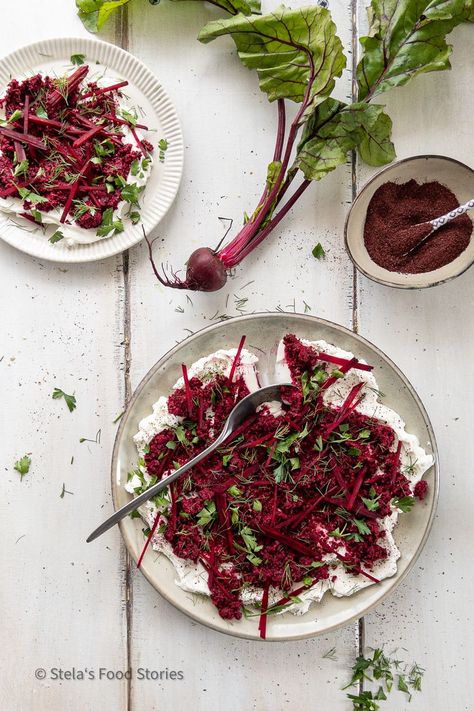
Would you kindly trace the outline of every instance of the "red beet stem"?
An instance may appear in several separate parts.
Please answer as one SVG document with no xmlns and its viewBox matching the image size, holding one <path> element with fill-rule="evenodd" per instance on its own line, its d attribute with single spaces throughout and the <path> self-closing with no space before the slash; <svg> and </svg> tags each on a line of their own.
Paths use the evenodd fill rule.
<svg viewBox="0 0 474 711">
<path fill-rule="evenodd" d="M 268 607 L 268 612 L 270 612 L 274 609 L 276 609 L 285 604 L 289 602 L 295 597 L 297 597 L 303 592 L 310 589 L 320 580 L 315 578 L 310 585 L 304 585 L 299 587 L 295 589 L 288 595 L 280 599 L 269 608 Z M 320 571 L 323 568 L 319 568 Z"/>
<path fill-rule="evenodd" d="M 357 358 L 354 357 L 343 365 L 341 365 L 340 370 L 343 373 L 347 373 L 350 369 L 354 368 L 357 363 L 358 363 Z M 334 384 L 339 378 L 335 376 L 331 376 L 321 385 L 320 390 L 324 390 Z"/>
<path fill-rule="evenodd" d="M 190 419 L 192 419 L 193 407 L 192 392 L 190 387 L 188 373 L 186 365 L 182 363 L 182 372 L 184 383 L 185 388 L 187 405 L 188 415 Z"/>
<path fill-rule="evenodd" d="M 36 137 L 29 134 L 24 134 L 18 131 L 13 130 L 0 127 L 0 134 L 15 141 L 16 141 L 30 145 L 38 149 L 43 151 L 47 149 L 46 145 L 40 140 Z"/>
<path fill-rule="evenodd" d="M 366 382 L 360 382 L 352 388 L 334 420 L 325 429 L 325 435 L 327 436 L 332 432 L 347 418 L 360 402 L 360 399 L 356 400 L 357 395 L 364 386 Z"/>
<path fill-rule="evenodd" d="M 34 123 L 41 126 L 46 126 L 54 128 L 62 129 L 66 125 L 58 121 L 37 116 L 38 115 L 29 112 L 28 118 L 30 123 Z"/>
<path fill-rule="evenodd" d="M 318 352 L 318 359 L 341 366 L 346 365 L 350 362 L 346 359 L 334 356 L 322 352 Z M 368 371 L 373 371 L 373 366 L 356 361 L 358 362 L 351 367 L 359 370 Z"/>
<path fill-rule="evenodd" d="M 362 469 L 359 474 L 355 482 L 354 487 L 350 495 L 347 500 L 345 508 L 349 511 L 351 511 L 354 505 L 357 496 L 361 487 L 366 471 L 365 469 Z"/>
<path fill-rule="evenodd" d="M 261 437 L 250 442 L 244 442 L 238 447 L 239 449 L 243 448 L 247 448 L 249 449 L 257 446 L 265 442 L 274 437 L 274 434 L 271 432 Z"/>
<path fill-rule="evenodd" d="M 329 551 L 335 554 L 337 558 L 353 569 L 359 574 L 363 575 L 375 583 L 380 583 L 381 581 L 370 574 L 358 566 L 352 563 L 346 558 L 340 554 L 335 551 Z"/>
<path fill-rule="evenodd" d="M 146 157 L 148 156 L 148 152 L 145 148 L 138 135 L 135 129 L 131 126 L 130 125 L 130 130 L 136 142 L 138 147 L 144 156 Z"/>
<path fill-rule="evenodd" d="M 61 225 L 62 223 L 63 225 L 67 217 L 71 208 L 73 201 L 78 191 L 79 185 L 79 181 L 78 180 L 71 186 L 70 192 L 66 200 L 60 220 Z"/>
<path fill-rule="evenodd" d="M 266 635 L 267 615 L 269 591 L 270 584 L 266 583 L 263 590 L 261 605 L 261 611 L 258 628 L 261 639 L 266 639 Z"/>
<path fill-rule="evenodd" d="M 238 346 L 235 357 L 233 361 L 229 375 L 229 382 L 232 383 L 235 372 L 240 362 L 241 353 L 246 339 L 246 335 L 243 335 L 240 340 L 239 346 Z"/>
<path fill-rule="evenodd" d="M 157 512 L 153 524 L 152 528 L 149 533 L 138 560 L 137 565 L 137 569 L 139 569 L 141 565 L 142 561 L 150 543 L 158 525 L 161 516 L 160 512 Z"/>
<path fill-rule="evenodd" d="M 89 70 L 88 65 L 82 65 L 67 79 L 67 84 L 66 91 L 62 93 L 56 88 L 49 100 L 49 107 L 55 110 L 61 102 L 66 100 L 73 91 L 77 89 L 80 84 L 87 75 Z"/>
<path fill-rule="evenodd" d="M 74 149 L 79 147 L 90 140 L 94 136 L 99 133 L 103 130 L 103 126 L 95 126 L 95 127 L 84 133 L 78 138 L 74 141 L 73 145 Z"/>
<path fill-rule="evenodd" d="M 311 548 L 287 535 L 283 534 L 274 528 L 261 524 L 260 527 L 263 533 L 269 537 L 274 539 L 284 544 L 303 555 L 310 557 L 315 556 Z"/>
<path fill-rule="evenodd" d="M 23 119 L 23 132 L 24 134 L 28 134 L 29 124 L 29 112 L 30 98 L 28 94 L 27 95 L 26 93 L 24 102 Z"/>
<path fill-rule="evenodd" d="M 130 122 L 127 121 L 112 114 L 106 114 L 105 113 L 104 118 L 108 119 L 110 122 L 115 123 L 119 125 L 123 125 L 130 126 Z M 133 128 L 136 128 L 147 131 L 149 130 L 147 126 L 142 124 L 136 123 Z"/>
<path fill-rule="evenodd" d="M 327 497 L 323 494 L 310 504 L 306 509 L 283 520 L 278 522 L 274 527 L 276 529 L 283 528 L 294 527 L 300 523 L 307 518 L 312 511 Z M 328 493 L 334 492 L 338 487 L 333 487 Z"/>
<path fill-rule="evenodd" d="M 128 81 L 124 80 L 108 87 L 106 87 L 90 91 L 79 98 L 82 100 L 95 96 L 101 95 L 113 91 L 118 90 L 128 85 L 129 83 Z"/>
</svg>

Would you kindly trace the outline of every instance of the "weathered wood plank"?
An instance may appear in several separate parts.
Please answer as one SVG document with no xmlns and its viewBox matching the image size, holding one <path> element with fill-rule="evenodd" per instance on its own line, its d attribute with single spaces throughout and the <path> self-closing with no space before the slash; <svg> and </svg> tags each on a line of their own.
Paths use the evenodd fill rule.
<svg viewBox="0 0 474 711">
<path fill-rule="evenodd" d="M 474 351 L 471 313 L 474 300 L 472 270 L 449 284 L 417 292 L 383 288 L 359 276 L 360 292 L 359 314 L 361 333 L 381 347 L 404 371 L 424 401 L 436 432 L 440 452 L 441 492 L 438 513 L 432 534 L 416 568 L 396 594 L 366 619 L 366 639 L 368 647 L 405 648 L 404 657 L 418 661 L 426 670 L 423 694 L 416 696 L 416 709 L 429 711 L 448 708 L 467 709 L 472 708 L 472 688 L 469 651 L 474 643 L 470 614 L 472 581 L 474 569 L 470 543 L 474 532 L 471 509 L 474 487 L 470 461 L 473 377 L 470 365 Z M 425 153 L 449 155 L 473 166 L 474 141 L 472 131 L 473 96 L 471 91 L 473 27 L 465 26 L 455 30 L 451 38 L 454 45 L 453 71 L 419 77 L 409 85 L 386 94 L 387 108 L 394 121 L 394 137 L 399 157 Z M 400 693 L 383 708 L 398 710 L 406 707 Z M 371 173 L 361 168 L 358 178 L 361 185 Z"/>
<path fill-rule="evenodd" d="M 184 177 L 178 200 L 157 230 L 157 260 L 180 268 L 194 248 L 205 245 L 215 246 L 225 231 L 217 217 L 234 218 L 234 228 L 241 224 L 244 209 L 250 211 L 259 199 L 268 161 L 272 158 L 277 109 L 260 94 L 255 77 L 238 63 L 230 41 L 217 41 L 206 47 L 192 40 L 202 26 L 215 12 L 196 3 L 174 3 L 157 8 L 138 6 L 129 15 L 129 47 L 154 70 L 170 94 L 182 120 L 186 148 Z M 153 277 L 143 244 L 131 251 L 132 364 L 131 377 L 133 388 L 162 353 L 189 334 L 223 317 L 268 310 L 306 311 L 350 325 L 352 317 L 352 271 L 340 239 L 345 212 L 351 199 L 351 170 L 349 165 L 307 191 L 300 204 L 274 235 L 242 265 L 221 293 L 206 294 L 175 292 L 160 287 Z M 357 649 L 357 625 L 322 638 L 286 645 L 281 643 L 268 646 L 222 636 L 188 620 L 160 597 L 137 572 L 133 575 L 132 666 L 183 670 L 186 680 L 164 682 L 158 686 L 149 680 L 132 683 L 132 708 L 165 708 L 190 704 L 198 710 L 221 705 L 224 693 L 228 710 L 253 709 L 314 708 L 314 704 L 334 711 L 347 707 L 341 688 Z M 350 48 L 351 15 L 349 6 L 338 4 L 332 10 L 346 46 Z M 320 240 L 329 254 L 321 264 L 311 257 L 311 249 Z M 322 660 L 321 655 L 334 645 L 338 650 L 338 662 Z M 341 96 L 351 91 L 349 70 L 340 84 Z"/>
<path fill-rule="evenodd" d="M 63 681 L 50 679 L 50 669 L 77 670 L 124 669 L 126 664 L 122 582 L 124 561 L 118 532 L 90 547 L 84 543 L 87 534 L 111 505 L 109 474 L 110 451 L 116 426 L 111 423 L 123 406 L 123 371 L 121 274 L 115 259 L 98 264 L 63 267 L 33 260 L 0 242 L 0 295 L 2 318 L 0 377 L 3 402 L 1 420 L 3 463 L 2 543 L 0 557 L 3 572 L 0 598 L 3 656 L 1 695 L 9 709 L 44 711 L 54 708 L 71 708 L 71 698 L 77 699 L 81 709 L 93 711 L 102 706 L 105 694 L 110 708 L 125 709 L 125 682 Z M 1 45 L 3 54 L 44 37 L 87 34 L 75 16 L 73 2 L 54 0 L 44 3 L 28 3 L 26 19 L 24 7 L 2 1 Z M 78 410 L 69 414 L 65 402 L 51 399 L 54 386 L 76 394 Z M 31 452 L 32 468 L 22 481 L 12 465 L 25 452 Z M 101 428 L 101 444 L 79 443 L 79 437 L 94 438 Z M 46 680 L 35 679 L 34 671 L 41 666 L 47 673 Z M 68 492 L 61 497 L 63 484 Z"/>
</svg>

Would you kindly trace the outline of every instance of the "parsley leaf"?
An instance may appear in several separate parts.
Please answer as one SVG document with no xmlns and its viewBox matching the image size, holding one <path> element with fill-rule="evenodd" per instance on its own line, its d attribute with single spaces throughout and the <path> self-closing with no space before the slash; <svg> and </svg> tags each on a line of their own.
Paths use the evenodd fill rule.
<svg viewBox="0 0 474 711">
<path fill-rule="evenodd" d="M 55 388 L 52 395 L 52 399 L 59 399 L 64 398 L 65 401 L 70 412 L 76 409 L 76 399 L 74 395 L 69 395 L 59 388 Z"/>
<path fill-rule="evenodd" d="M 403 512 L 410 512 L 413 507 L 415 503 L 415 498 L 411 496 L 404 496 L 406 497 L 392 499 L 391 504 Z"/>
<path fill-rule="evenodd" d="M 321 259 L 321 258 L 325 257 L 325 251 L 321 244 L 322 243 L 317 243 L 313 249 L 312 251 L 312 255 L 317 259 Z"/>
<path fill-rule="evenodd" d="M 51 236 L 48 241 L 52 244 L 56 243 L 64 238 L 64 234 L 58 228 Z"/>
<path fill-rule="evenodd" d="M 72 54 L 70 58 L 71 64 L 76 65 L 74 66 L 79 66 L 84 64 L 86 58 L 84 54 L 78 54 L 80 53 L 76 54 Z"/>
<path fill-rule="evenodd" d="M 20 475 L 21 481 L 25 475 L 29 472 L 31 463 L 31 457 L 26 454 L 14 464 L 14 468 Z"/>
</svg>

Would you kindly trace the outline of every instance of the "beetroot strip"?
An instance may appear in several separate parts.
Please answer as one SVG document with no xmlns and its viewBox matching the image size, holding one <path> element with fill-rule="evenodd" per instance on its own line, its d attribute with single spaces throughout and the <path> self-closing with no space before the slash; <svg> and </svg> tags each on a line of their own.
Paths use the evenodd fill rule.
<svg viewBox="0 0 474 711">
<path fill-rule="evenodd" d="M 0 127 L 0 134 L 15 141 L 16 141 L 30 145 L 38 149 L 43 151 L 47 149 L 46 145 L 40 140 L 34 136 L 28 134 L 24 134 L 18 131 L 13 130 Z"/>
<path fill-rule="evenodd" d="M 246 335 L 243 335 L 240 340 L 239 345 L 237 349 L 235 357 L 233 361 L 229 375 L 229 382 L 232 383 L 235 372 L 237 368 L 240 363 L 240 359 L 243 347 L 246 339 Z"/>
<path fill-rule="evenodd" d="M 86 132 L 74 141 L 73 145 L 74 149 L 79 147 L 88 141 L 103 130 L 103 126 L 95 126 L 95 127 Z"/>
<path fill-rule="evenodd" d="M 130 83 L 126 80 L 124 80 L 108 87 L 100 88 L 89 92 L 81 96 L 79 100 L 83 100 L 88 98 L 93 97 L 114 91 L 124 87 Z"/>
<path fill-rule="evenodd" d="M 68 215 L 77 192 L 79 187 L 79 181 L 76 181 L 72 186 L 69 194 L 66 200 L 62 214 L 60 218 L 60 223 L 63 225 Z"/>
<path fill-rule="evenodd" d="M 188 373 L 186 365 L 182 363 L 182 371 L 185 388 L 187 405 L 188 415 L 191 420 L 192 418 L 193 405 L 192 396 L 192 392 L 190 387 Z"/>
<path fill-rule="evenodd" d="M 263 591 L 261 605 L 261 611 L 258 628 L 261 639 L 266 639 L 267 612 L 268 604 L 269 590 L 270 584 L 266 583 Z"/>
<path fill-rule="evenodd" d="M 139 569 L 141 565 L 143 559 L 157 527 L 161 516 L 161 512 L 157 512 L 154 520 L 153 525 L 148 535 L 145 543 L 142 549 L 141 553 L 137 562 L 137 569 Z"/>
<path fill-rule="evenodd" d="M 132 126 L 130 126 L 130 130 L 136 142 L 138 147 L 144 156 L 146 157 L 148 156 L 148 152 L 145 148 L 136 131 Z"/>
<path fill-rule="evenodd" d="M 263 533 L 268 536 L 284 544 L 303 555 L 305 555 L 309 557 L 313 557 L 313 551 L 309 547 L 302 543 L 293 539 L 287 535 L 283 534 L 279 531 L 271 527 L 261 524 L 260 527 Z"/>
<path fill-rule="evenodd" d="M 365 469 L 362 469 L 359 474 L 355 482 L 354 487 L 347 501 L 345 508 L 349 511 L 351 511 L 354 505 L 355 501 L 361 487 L 366 471 Z"/>
<path fill-rule="evenodd" d="M 239 445 L 238 449 L 255 447 L 265 442 L 274 437 L 274 433 L 269 433 L 257 439 L 250 442 L 244 442 L 240 445 Z"/>
<path fill-rule="evenodd" d="M 322 352 L 318 352 L 318 359 L 331 363 L 342 366 L 343 365 L 347 365 L 350 361 L 346 359 L 330 355 L 326 353 Z M 355 369 L 366 371 L 373 371 L 373 366 L 367 364 L 361 363 L 358 359 L 355 365 L 351 366 Z"/>
<path fill-rule="evenodd" d="M 116 116 L 112 114 L 105 114 L 104 117 L 105 118 L 116 124 L 130 126 L 129 122 Z M 147 126 L 142 124 L 137 123 L 133 126 L 136 128 L 147 131 L 149 130 Z"/>
</svg>

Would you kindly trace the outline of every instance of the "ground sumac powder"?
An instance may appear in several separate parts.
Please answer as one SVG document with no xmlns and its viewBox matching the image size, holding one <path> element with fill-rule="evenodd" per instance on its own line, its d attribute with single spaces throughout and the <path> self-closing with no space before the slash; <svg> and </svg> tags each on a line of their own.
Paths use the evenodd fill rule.
<svg viewBox="0 0 474 711">
<path fill-rule="evenodd" d="M 469 244 L 473 226 L 471 219 L 466 215 L 460 216 L 437 231 L 421 246 L 410 254 L 403 256 L 427 234 L 427 227 L 421 224 L 449 212 L 460 205 L 453 192 L 439 182 L 428 182 L 420 184 L 413 179 L 403 184 L 388 182 L 379 187 L 369 203 L 364 230 L 364 242 L 370 257 L 380 266 L 390 271 L 405 273 L 421 273 L 435 270 L 451 262 L 463 252 Z"/>
</svg>

